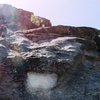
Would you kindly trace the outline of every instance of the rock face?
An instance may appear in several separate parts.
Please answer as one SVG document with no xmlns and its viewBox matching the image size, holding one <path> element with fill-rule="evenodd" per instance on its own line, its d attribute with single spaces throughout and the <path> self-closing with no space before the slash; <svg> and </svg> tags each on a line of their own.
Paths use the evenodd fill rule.
<svg viewBox="0 0 100 100">
<path fill-rule="evenodd" d="M 3 31 L 1 36 L 0 37 L 0 100 L 100 100 L 100 45 L 100 31 L 96 29 L 87 27 L 78 27 L 64 26 L 58 25 L 60 26 L 53 26 L 45 27 L 45 26 L 28 30 L 22 30 L 24 31 L 19 30 L 14 32 L 7 28 L 7 32 Z M 22 24 L 24 23 L 20 21 Z"/>
<path fill-rule="evenodd" d="M 51 26 L 51 25 L 50 21 L 45 18 L 34 16 L 34 13 L 20 9 L 18 9 L 9 5 L 5 4 L 4 5 L 0 5 L 0 25 L 3 24 L 4 24 L 9 28 L 13 30 L 17 30 L 20 29 L 21 30 L 34 28 L 38 27 L 42 27 L 42 25 L 47 26 Z M 38 21 L 38 25 L 37 23 Z"/>
</svg>

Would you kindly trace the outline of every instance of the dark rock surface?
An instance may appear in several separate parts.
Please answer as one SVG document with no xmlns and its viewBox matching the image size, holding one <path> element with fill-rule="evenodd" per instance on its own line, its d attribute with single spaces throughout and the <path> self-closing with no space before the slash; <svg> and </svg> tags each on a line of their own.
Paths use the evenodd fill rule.
<svg viewBox="0 0 100 100">
<path fill-rule="evenodd" d="M 14 32 L 7 28 L 7 32 L 2 32 L 3 35 L 0 36 L 0 100 L 100 100 L 100 50 L 99 52 L 100 46 L 100 31 L 96 29 L 87 27 L 78 27 L 64 26 L 58 25 L 60 26 L 43 27 L 27 30 L 20 31 L 20 30 Z M 33 88 L 34 86 L 30 86 L 31 81 L 29 81 L 34 79 L 34 75 L 29 77 L 30 73 L 35 73 L 35 75 L 39 76 L 39 72 L 43 76 L 41 80 L 38 78 L 34 80 L 32 84 L 35 84 L 36 88 L 38 83 L 36 84 L 34 82 L 38 80 L 40 81 L 40 84 L 46 84 L 44 85 L 48 87 L 46 89 L 42 87 L 43 88 L 37 88 L 37 91 Z M 54 80 L 52 76 L 55 74 L 57 77 L 57 81 Z M 48 79 L 44 75 L 51 75 Z M 55 83 L 54 87 L 50 86 Z M 49 86 L 53 88 L 48 88 Z M 46 81 L 48 80 L 49 82 Z"/>
</svg>

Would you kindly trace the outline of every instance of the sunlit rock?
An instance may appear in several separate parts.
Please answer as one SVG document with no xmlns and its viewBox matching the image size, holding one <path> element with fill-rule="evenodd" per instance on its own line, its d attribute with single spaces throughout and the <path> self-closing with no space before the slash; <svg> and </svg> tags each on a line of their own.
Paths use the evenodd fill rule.
<svg viewBox="0 0 100 100">
<path fill-rule="evenodd" d="M 47 27 L 47 26 L 51 26 L 51 23 L 48 19 L 40 17 L 35 16 L 34 15 L 34 13 L 28 11 L 22 10 L 24 9 L 19 9 L 7 4 L 1 4 L 0 7 L 0 24 L 4 24 L 5 25 L 10 29 L 14 30 L 14 31 L 19 29 L 22 30 L 26 29 L 30 29 L 38 27 L 42 27 L 43 25 Z M 35 17 L 33 19 L 37 19 L 36 20 L 34 23 L 31 19 L 33 18 L 31 17 L 33 16 Z M 37 23 L 38 20 L 38 25 Z"/>
</svg>

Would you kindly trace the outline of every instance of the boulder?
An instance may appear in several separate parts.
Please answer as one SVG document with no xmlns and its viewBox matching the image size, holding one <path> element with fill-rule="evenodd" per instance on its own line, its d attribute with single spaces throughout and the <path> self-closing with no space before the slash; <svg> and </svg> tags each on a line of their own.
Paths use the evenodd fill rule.
<svg viewBox="0 0 100 100">
<path fill-rule="evenodd" d="M 16 30 L 21 30 L 34 28 L 38 27 L 42 27 L 43 25 L 46 26 L 51 26 L 51 24 L 49 20 L 45 18 L 39 17 L 33 15 L 35 14 L 32 12 L 26 11 L 22 9 L 18 9 L 10 5 L 6 4 L 0 4 L 0 25 L 3 24 L 9 28 L 10 29 L 15 31 Z M 34 20 L 35 18 L 36 20 L 35 22 L 31 20 L 33 16 L 34 16 Z M 36 22 L 37 20 L 39 23 L 39 24 L 38 26 Z"/>
<path fill-rule="evenodd" d="M 21 31 L 12 33 L 11 31 L 8 31 L 7 36 L 3 37 L 0 38 L 1 44 L 1 50 L 0 54 L 2 59 L 0 68 L 0 76 L 1 80 L 0 87 L 3 91 L 2 93 L 0 90 L 0 99 L 7 99 L 5 98 L 12 100 L 16 98 L 19 100 L 33 100 L 31 99 L 38 100 L 60 100 L 58 99 L 63 100 L 69 99 L 76 100 L 80 100 L 84 98 L 88 100 L 89 99 L 97 99 L 99 95 L 100 89 L 99 84 L 100 86 L 100 66 L 100 60 L 99 53 L 97 50 L 97 45 L 95 39 L 95 34 L 97 37 L 96 33 L 92 33 L 94 37 L 84 35 L 84 37 L 80 35 L 82 34 L 75 35 L 74 33 L 70 35 L 66 35 L 67 33 L 65 35 L 60 33 L 47 33 L 43 31 L 45 38 L 40 38 L 42 39 L 34 38 L 37 40 L 29 40 L 26 36 L 25 34 L 30 34 L 30 30 L 26 30 L 29 32 Z M 38 37 L 41 37 L 41 32 L 40 33 L 41 28 L 37 29 L 33 29 L 35 35 L 39 34 Z M 45 36 L 45 34 L 50 34 L 49 36 L 52 36 L 52 38 L 47 37 L 48 35 Z M 37 32 L 39 29 L 38 34 Z M 84 31 L 83 34 L 85 34 Z M 57 35 L 52 35 L 55 34 Z"/>
<path fill-rule="evenodd" d="M 21 92 L 23 95 L 28 92 L 29 93 L 25 96 L 23 96 L 21 97 L 26 99 L 33 98 L 32 94 L 30 93 L 35 91 L 31 90 L 30 92 L 30 83 L 28 82 L 31 82 L 30 75 L 32 75 L 27 73 L 35 73 L 36 73 L 35 76 L 33 75 L 32 77 L 34 77 L 40 74 L 42 78 L 46 81 L 47 80 L 49 81 L 48 77 L 49 79 L 50 77 L 50 82 L 53 82 L 53 80 L 60 80 L 53 83 L 48 84 L 47 82 L 43 83 L 47 86 L 46 88 L 42 88 L 42 91 L 46 92 L 47 91 L 52 91 L 52 88 L 54 88 L 57 86 L 61 85 L 60 79 L 61 80 L 63 80 L 63 76 L 67 78 L 66 80 L 68 80 L 71 78 L 66 76 L 69 75 L 74 72 L 77 68 L 82 62 L 83 56 L 83 44 L 82 44 L 78 42 L 70 41 L 72 39 L 77 39 L 74 37 L 59 37 L 61 38 L 54 39 L 50 41 L 41 43 L 33 43 L 32 45 L 28 44 L 28 46 L 32 46 L 30 50 L 22 52 L 20 51 L 16 51 L 16 49 L 8 48 L 10 49 L 7 57 L 4 64 L 10 76 L 14 82 L 18 84 L 18 88 L 17 87 L 13 88 L 17 91 L 16 89 L 18 89 L 19 93 L 19 96 Z M 26 39 L 25 37 L 21 37 L 21 35 L 19 35 L 20 38 L 17 37 L 19 36 L 13 37 L 16 38 L 11 40 L 13 41 L 9 43 L 17 44 L 21 41 L 19 41 L 16 39 L 21 39 L 21 40 Z M 41 91 L 37 88 L 35 88 L 36 85 L 31 85 L 37 90 L 34 92 Z M 22 47 L 15 45 L 15 48 L 19 48 L 18 49 L 22 48 Z M 58 78 L 56 79 L 57 78 L 52 79 L 56 74 Z M 23 86 L 22 90 L 19 89 L 21 85 L 22 88 Z M 47 76 L 47 78 L 45 78 L 44 75 L 48 75 Z M 28 39 L 27 42 L 23 42 L 27 45 Z M 43 77 L 42 77 L 42 73 L 43 75 Z M 54 76 L 51 75 L 55 74 L 54 75 Z M 40 95 L 39 99 L 41 97 Z M 76 60 L 77 58 L 77 62 Z M 39 74 L 37 74 L 38 72 Z M 35 82 L 34 84 L 36 84 Z M 16 93 L 15 95 L 17 95 Z M 54 86 L 51 86 L 52 85 Z"/>
<path fill-rule="evenodd" d="M 50 22 L 47 19 L 36 16 L 33 15 L 33 13 L 25 11 L 24 10 L 15 8 L 8 5 L 0 5 L 0 16 L 6 16 L 0 19 L 0 23 L 7 24 L 7 31 L 1 32 L 0 39 L 0 100 L 100 100 L 100 44 L 100 30 L 94 28 L 86 27 L 80 27 L 64 26 L 60 25 L 56 26 L 51 26 Z M 8 10 L 7 14 L 4 12 Z M 32 22 L 29 21 L 30 17 L 31 19 Z M 13 32 L 14 29 L 18 31 Z M 10 23 L 13 27 L 9 26 Z M 34 28 L 38 26 L 40 28 Z M 17 30 L 18 29 L 23 29 L 21 30 Z"/>
</svg>

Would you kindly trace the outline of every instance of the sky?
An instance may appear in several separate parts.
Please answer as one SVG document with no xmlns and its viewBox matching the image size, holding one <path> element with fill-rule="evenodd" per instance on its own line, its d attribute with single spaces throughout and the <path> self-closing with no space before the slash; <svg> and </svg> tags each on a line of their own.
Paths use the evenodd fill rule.
<svg viewBox="0 0 100 100">
<path fill-rule="evenodd" d="M 0 0 L 0 4 L 11 4 L 13 6 L 24 9 L 29 11 L 34 12 L 34 14 L 39 16 L 44 17 L 50 20 L 53 26 L 54 25 L 60 25 L 77 26 L 85 26 L 92 27 L 100 29 L 100 0 Z"/>
</svg>

